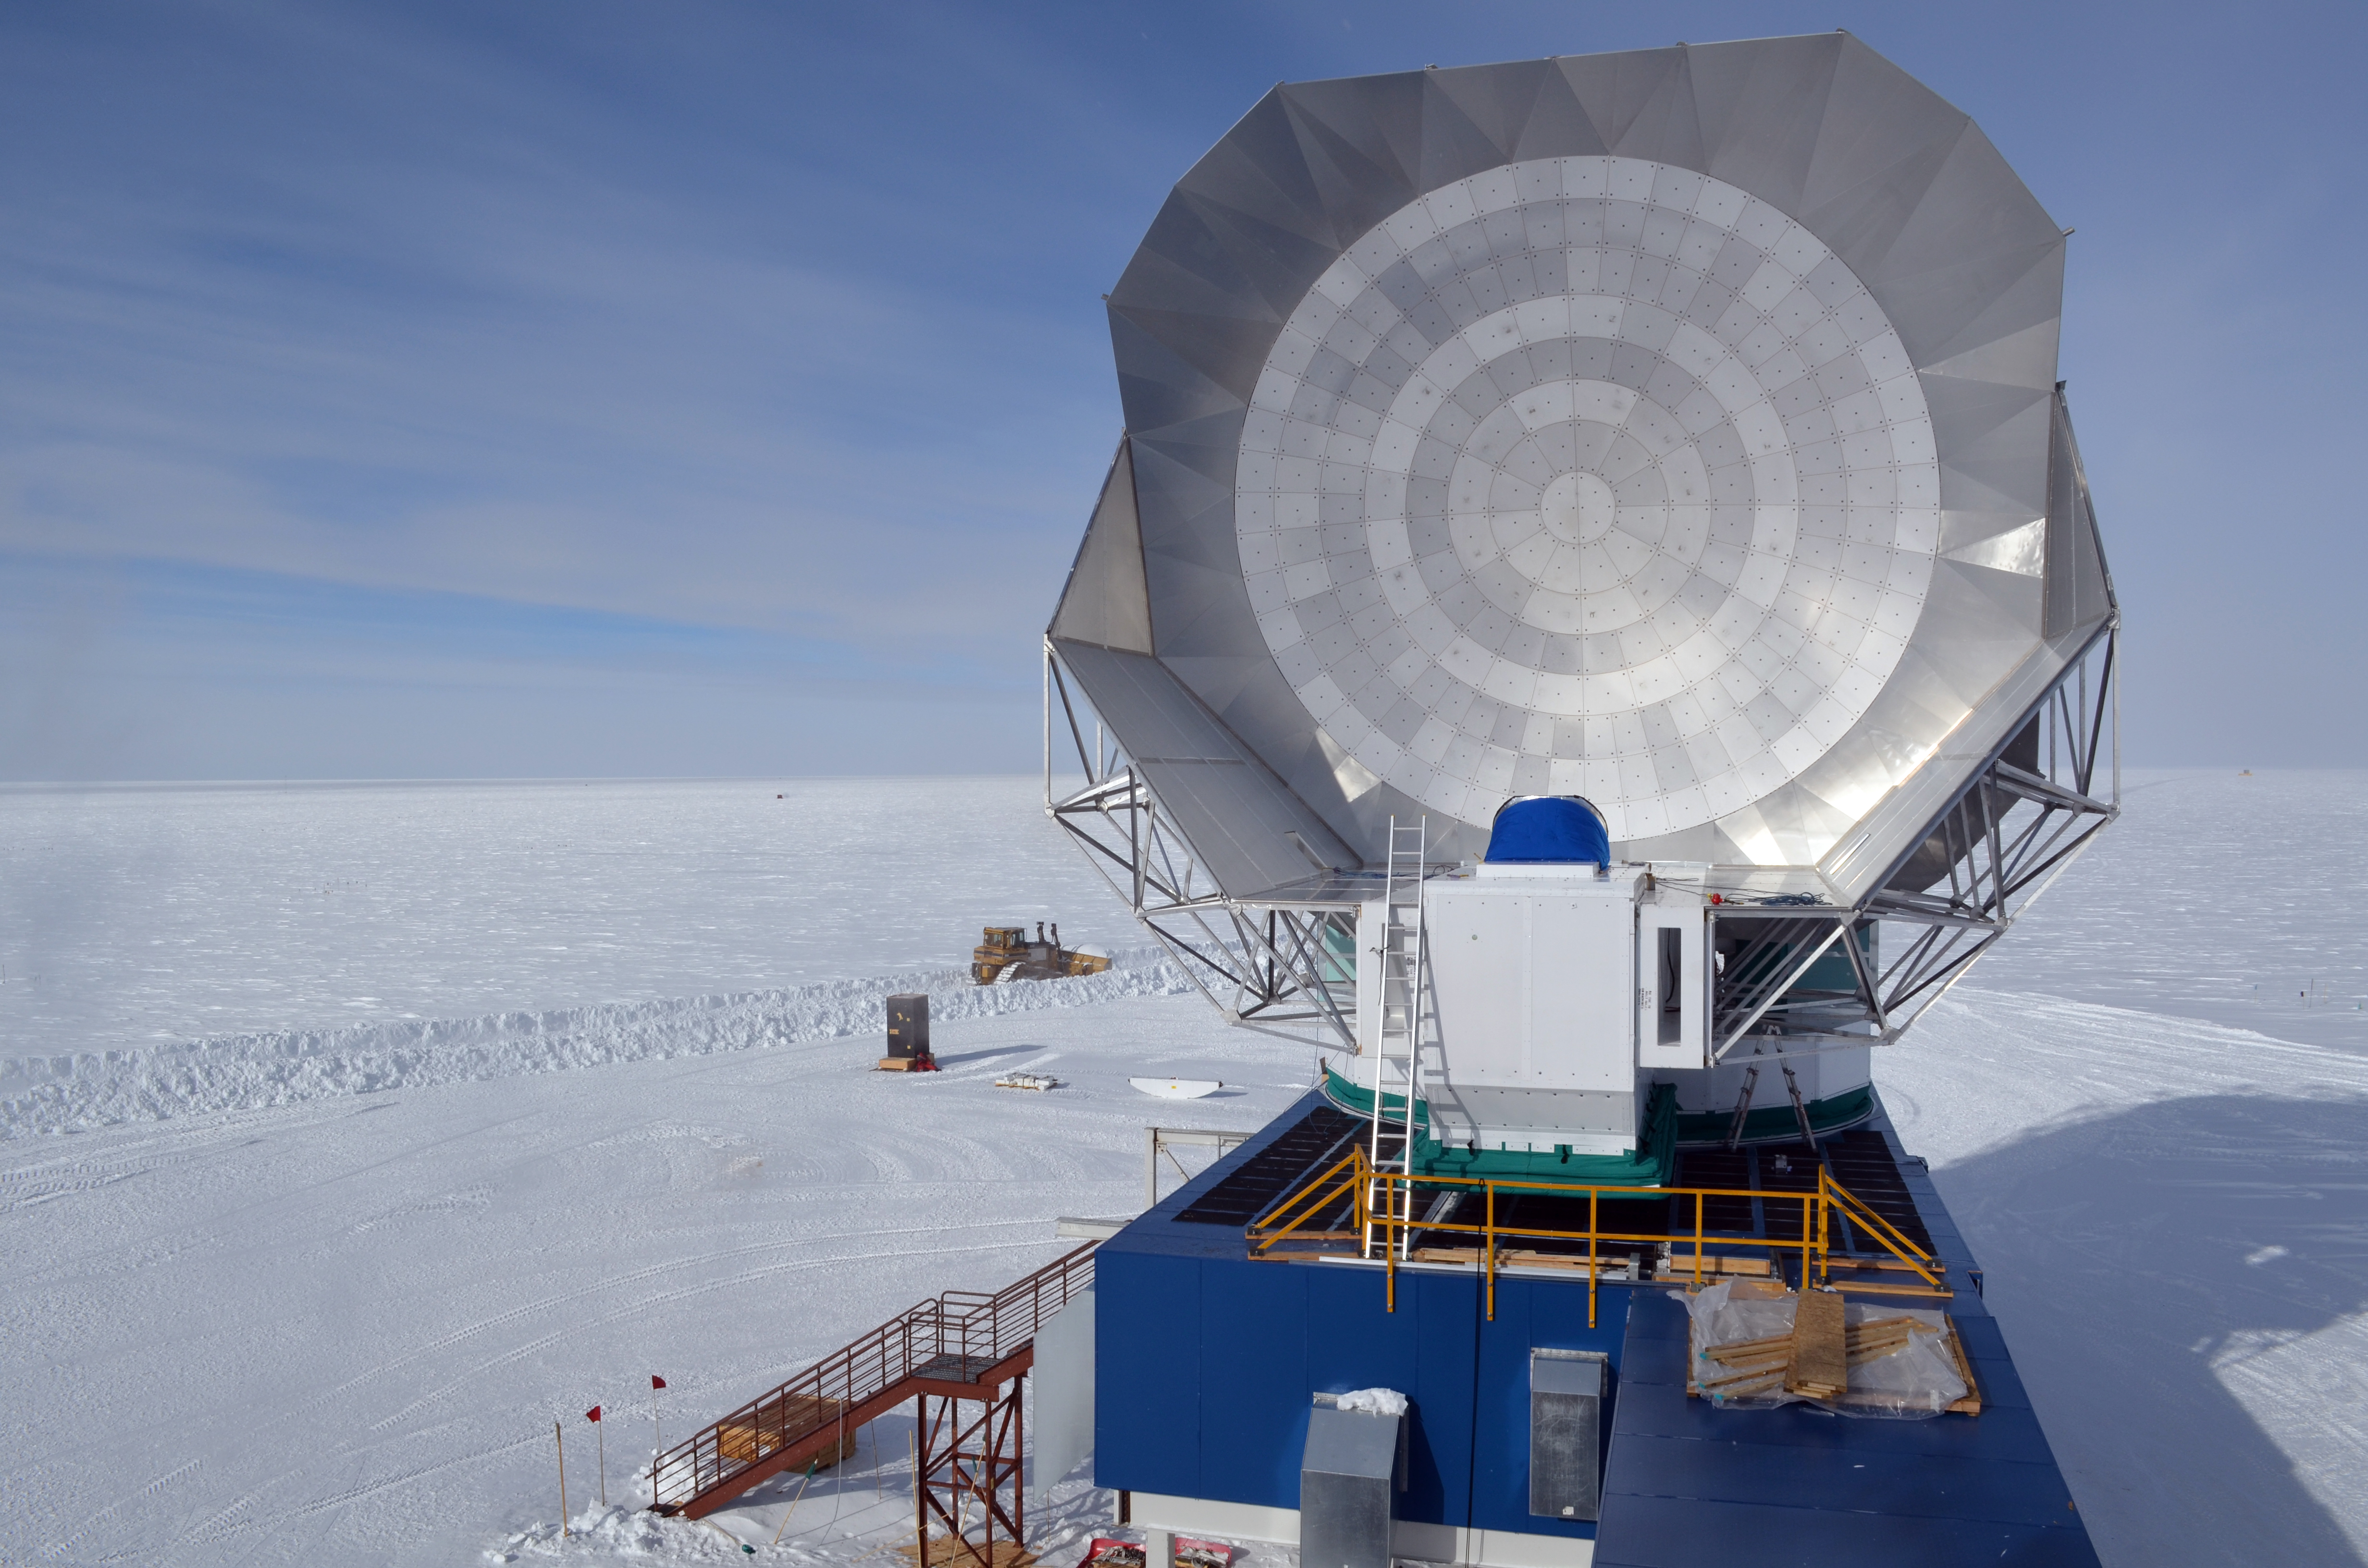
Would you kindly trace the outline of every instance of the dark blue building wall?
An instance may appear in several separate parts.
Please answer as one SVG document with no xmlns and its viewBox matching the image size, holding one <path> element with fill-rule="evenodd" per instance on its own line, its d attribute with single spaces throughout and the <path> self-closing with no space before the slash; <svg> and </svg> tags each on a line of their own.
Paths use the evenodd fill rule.
<svg viewBox="0 0 2368 1568">
<path fill-rule="evenodd" d="M 1600 1350 L 1619 1364 L 1629 1292 L 1613 1287 L 1599 1293 L 1598 1326 L 1588 1329 L 1585 1282 L 1499 1278 L 1493 1323 L 1475 1274 L 1401 1269 L 1392 1312 L 1382 1269 L 1350 1265 L 1250 1261 L 1238 1228 L 1182 1222 L 1175 1216 L 1225 1172 L 1259 1152 L 1257 1140 L 1104 1244 L 1097 1254 L 1096 1483 L 1106 1487 L 1283 1508 L 1299 1506 L 1299 1470 L 1313 1394 L 1378 1386 L 1397 1389 L 1410 1399 L 1407 1489 L 1398 1506 L 1403 1520 L 1590 1538 L 1595 1528 L 1528 1513 L 1529 1351 L 1535 1346 Z"/>
<path fill-rule="evenodd" d="M 1500 1276 L 1493 1322 L 1474 1275 L 1402 1270 L 1395 1313 L 1385 1309 L 1383 1272 L 1361 1265 L 1249 1262 L 1239 1227 L 1182 1222 L 1181 1211 L 1299 1119 L 1300 1107 L 1102 1246 L 1097 1256 L 1097 1483 L 1107 1487 L 1284 1508 L 1298 1506 L 1298 1470 L 1313 1393 L 1386 1385 L 1410 1397 L 1409 1484 L 1396 1513 L 1402 1520 L 1597 1540 L 1598 1562 L 1627 1568 L 1685 1568 L 1713 1561 L 1734 1565 L 2014 1562 L 2094 1566 L 2096 1556 L 1981 1295 L 1973 1259 L 1928 1178 L 1876 1116 L 1957 1293 L 1948 1308 L 1980 1383 L 1983 1414 L 1921 1422 L 1840 1419 L 1818 1410 L 1724 1411 L 1685 1396 L 1686 1319 L 1682 1303 L 1664 1291 L 1606 1286 L 1589 1329 L 1585 1281 Z M 1532 1346 L 1602 1350 L 1612 1365 L 1601 1528 L 1528 1514 L 1528 1358 Z"/>
<path fill-rule="evenodd" d="M 1610 1396 L 1600 1431 L 1608 1446 L 1617 1403 L 1632 1291 L 1612 1286 L 1597 1292 L 1597 1326 L 1588 1327 L 1587 1287 L 1583 1282 L 1498 1277 L 1494 1322 L 1481 1322 L 1475 1338 L 1472 1505 L 1468 1523 L 1474 1528 L 1551 1535 L 1594 1536 L 1597 1527 L 1533 1515 L 1529 1510 L 1529 1352 L 1533 1348 L 1583 1349 L 1605 1352 L 1611 1363 Z"/>
</svg>

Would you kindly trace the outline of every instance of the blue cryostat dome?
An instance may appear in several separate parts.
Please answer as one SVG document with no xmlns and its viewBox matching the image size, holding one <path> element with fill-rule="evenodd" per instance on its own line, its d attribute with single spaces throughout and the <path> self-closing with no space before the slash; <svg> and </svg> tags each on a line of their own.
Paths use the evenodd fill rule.
<svg viewBox="0 0 2368 1568">
<path fill-rule="evenodd" d="M 1605 820 L 1591 803 L 1578 796 L 1534 796 L 1509 800 L 1495 814 L 1485 858 L 1489 863 L 1572 863 L 1604 864 L 1610 861 L 1610 843 Z"/>
</svg>

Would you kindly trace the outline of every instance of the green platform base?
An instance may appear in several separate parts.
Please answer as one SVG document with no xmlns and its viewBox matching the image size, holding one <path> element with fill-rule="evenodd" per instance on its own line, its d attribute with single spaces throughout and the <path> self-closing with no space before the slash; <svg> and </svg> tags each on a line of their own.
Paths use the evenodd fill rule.
<svg viewBox="0 0 2368 1568">
<path fill-rule="evenodd" d="M 1807 1101 L 1805 1107 L 1813 1132 L 1819 1138 L 1860 1124 L 1870 1119 L 1875 1107 L 1871 1085 L 1824 1099 Z M 1772 1105 L 1752 1109 L 1747 1117 L 1739 1143 L 1794 1142 L 1800 1141 L 1799 1121 L 1788 1096 Z M 1677 1142 L 1690 1147 L 1726 1142 L 1735 1119 L 1731 1110 L 1723 1112 L 1680 1113 L 1677 1118 Z"/>
<path fill-rule="evenodd" d="M 1417 1133 L 1416 1173 L 1426 1176 L 1548 1182 L 1571 1185 L 1656 1187 L 1669 1185 L 1677 1147 L 1726 1143 L 1733 1125 L 1732 1111 L 1679 1113 L 1673 1085 L 1655 1085 L 1647 1101 L 1642 1146 L 1631 1154 L 1585 1155 L 1564 1149 L 1543 1152 L 1448 1148 L 1429 1134 L 1427 1104 L 1415 1106 Z M 1812 1131 L 1819 1138 L 1862 1124 L 1874 1113 L 1874 1096 L 1871 1085 L 1805 1103 Z M 1788 1099 L 1750 1110 L 1737 1142 L 1753 1144 L 1799 1142 L 1799 1121 Z M 1371 1117 L 1372 1094 L 1326 1067 L 1324 1086 L 1326 1098 L 1356 1117 Z M 1402 1108 L 1401 1096 L 1387 1096 L 1386 1113 L 1395 1117 Z"/>
<path fill-rule="evenodd" d="M 1679 1120 L 1673 1086 L 1655 1085 L 1646 1103 L 1641 1148 L 1623 1154 L 1582 1154 L 1565 1148 L 1541 1152 L 1448 1148 L 1429 1134 L 1427 1104 L 1415 1106 L 1417 1138 L 1413 1167 L 1417 1175 L 1437 1178 L 1515 1181 L 1578 1186 L 1663 1187 L 1669 1184 L 1674 1170 Z M 1371 1118 L 1373 1095 L 1326 1067 L 1324 1089 L 1328 1099 L 1355 1117 Z M 1383 1114 L 1393 1118 L 1402 1111 L 1403 1096 L 1386 1096 Z"/>
</svg>

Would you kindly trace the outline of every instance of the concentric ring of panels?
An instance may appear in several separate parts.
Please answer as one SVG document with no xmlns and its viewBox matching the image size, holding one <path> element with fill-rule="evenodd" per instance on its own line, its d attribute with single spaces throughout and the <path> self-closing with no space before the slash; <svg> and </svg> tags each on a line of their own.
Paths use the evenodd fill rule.
<svg viewBox="0 0 2368 1568">
<path fill-rule="evenodd" d="M 1939 536 L 1939 480 L 1925 397 L 1897 335 L 1858 278 L 1800 223 L 1733 186 L 1661 163 L 1599 157 L 1521 161 L 1443 187 L 1393 214 L 1331 266 L 1292 313 L 1263 369 L 1243 434 L 1235 512 L 1243 565 L 1267 646 L 1315 720 L 1373 774 L 1433 811 L 1482 824 L 1510 793 L 1582 793 L 1604 811 L 1616 839 L 1650 838 L 1734 812 L 1799 776 L 1862 717 L 1896 665 L 1924 603 Z"/>
<path fill-rule="evenodd" d="M 1922 823 L 1895 824 L 1861 849 L 1884 801 L 1930 795 L 2010 722 L 2092 628 L 2050 613 L 2051 488 L 2063 235 L 1968 119 L 1845 34 L 1288 85 L 1270 93 L 1178 184 L 1109 301 L 1129 437 L 1121 463 L 1052 633 L 1112 727 L 1204 735 L 1185 763 L 1262 768 L 1292 800 L 1234 836 L 1329 837 L 1367 857 L 1389 814 L 1483 826 L 1508 795 L 1578 792 L 1600 805 L 1624 856 L 1783 867 L 1904 849 Z"/>
</svg>

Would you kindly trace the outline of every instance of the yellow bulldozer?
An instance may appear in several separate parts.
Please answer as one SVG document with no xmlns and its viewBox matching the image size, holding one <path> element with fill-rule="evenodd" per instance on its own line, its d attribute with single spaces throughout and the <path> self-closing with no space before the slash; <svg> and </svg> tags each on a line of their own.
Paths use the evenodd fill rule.
<svg viewBox="0 0 2368 1568">
<path fill-rule="evenodd" d="M 1065 949 L 1061 944 L 1057 923 L 1053 924 L 1048 937 L 1045 924 L 1039 922 L 1034 941 L 1028 939 L 1026 926 L 995 926 L 984 928 L 984 941 L 974 949 L 971 974 L 979 984 L 990 984 L 1008 980 L 1039 980 L 1087 975 L 1107 971 L 1111 965 L 1109 955 L 1087 949 Z"/>
</svg>

